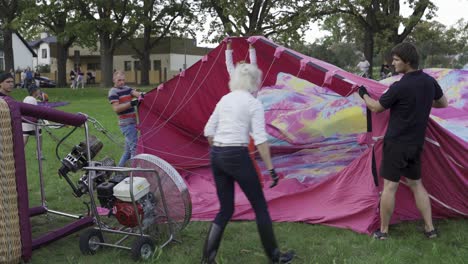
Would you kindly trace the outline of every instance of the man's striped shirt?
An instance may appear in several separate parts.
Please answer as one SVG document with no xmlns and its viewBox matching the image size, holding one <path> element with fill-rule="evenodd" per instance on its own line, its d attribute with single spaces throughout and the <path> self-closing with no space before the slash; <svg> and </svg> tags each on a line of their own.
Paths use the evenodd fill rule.
<svg viewBox="0 0 468 264">
<path fill-rule="evenodd" d="M 119 102 L 119 104 L 127 103 L 131 101 L 133 97 L 131 93 L 133 89 L 127 86 L 123 86 L 118 88 L 114 87 L 110 89 L 108 95 L 108 99 L 111 104 L 115 102 Z M 119 125 L 121 126 L 125 126 L 131 124 L 135 124 L 136 122 L 136 115 L 135 106 L 134 108 L 133 106 L 128 109 L 118 113 L 119 119 Z"/>
</svg>

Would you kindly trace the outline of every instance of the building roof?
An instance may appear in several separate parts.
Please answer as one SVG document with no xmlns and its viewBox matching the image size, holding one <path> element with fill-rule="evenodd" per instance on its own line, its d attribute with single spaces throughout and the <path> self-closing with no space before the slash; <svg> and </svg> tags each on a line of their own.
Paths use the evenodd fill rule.
<svg viewBox="0 0 468 264">
<path fill-rule="evenodd" d="M 33 47 L 37 48 L 41 43 L 49 43 L 49 44 L 53 43 L 57 43 L 57 38 L 54 36 L 48 36 L 48 37 L 37 40 L 31 41 L 29 43 L 30 46 Z"/>
<path fill-rule="evenodd" d="M 28 42 L 28 45 L 32 47 L 34 47 L 39 44 L 42 43 L 42 40 L 36 40 Z"/>
</svg>

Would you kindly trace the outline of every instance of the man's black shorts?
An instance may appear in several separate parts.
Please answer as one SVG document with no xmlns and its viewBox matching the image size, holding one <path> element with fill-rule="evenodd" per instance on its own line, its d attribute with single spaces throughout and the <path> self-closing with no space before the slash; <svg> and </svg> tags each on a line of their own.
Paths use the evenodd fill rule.
<svg viewBox="0 0 468 264">
<path fill-rule="evenodd" d="M 421 161 L 422 145 L 414 145 L 398 143 L 384 140 L 383 149 L 383 154 L 382 163 L 380 169 L 380 175 L 385 179 L 395 182 L 399 182 L 401 176 L 405 176 L 405 177 L 413 180 L 417 180 L 421 178 Z"/>
</svg>

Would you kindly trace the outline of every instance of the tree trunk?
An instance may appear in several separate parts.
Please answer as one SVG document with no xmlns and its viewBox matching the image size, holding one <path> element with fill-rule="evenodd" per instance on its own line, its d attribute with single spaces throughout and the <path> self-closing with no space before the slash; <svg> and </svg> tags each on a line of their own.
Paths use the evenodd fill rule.
<svg viewBox="0 0 468 264">
<path fill-rule="evenodd" d="M 151 66 L 150 62 L 151 42 L 151 28 L 147 26 L 145 26 L 144 31 L 144 48 L 140 54 L 140 64 L 141 70 L 140 68 L 141 76 L 141 85 L 149 85 L 149 73 Z"/>
<path fill-rule="evenodd" d="M 57 42 L 57 86 L 60 87 L 67 87 L 67 75 L 66 64 L 68 56 L 68 46 L 60 42 Z"/>
<path fill-rule="evenodd" d="M 141 72 L 141 85 L 149 85 L 149 72 L 151 67 L 150 56 L 150 50 L 145 49 L 143 52 L 143 58 L 140 58 Z"/>
<path fill-rule="evenodd" d="M 109 88 L 113 86 L 113 50 L 111 46 L 112 42 L 108 34 L 102 34 L 101 32 L 100 39 L 100 51 L 101 59 L 100 57 L 101 69 L 101 82 L 100 86 Z"/>
<path fill-rule="evenodd" d="M 370 64 L 369 69 L 369 78 L 372 78 L 373 66 L 373 62 L 374 42 L 374 33 L 373 33 L 371 28 L 367 28 L 365 29 L 364 40 L 364 53 L 365 57 L 369 63 Z"/>
<path fill-rule="evenodd" d="M 4 45 L 4 50 L 5 72 L 11 71 L 9 70 L 11 69 L 15 69 L 14 64 L 13 46 L 12 33 L 13 33 L 11 29 L 7 28 L 6 27 L 3 31 Z"/>
</svg>

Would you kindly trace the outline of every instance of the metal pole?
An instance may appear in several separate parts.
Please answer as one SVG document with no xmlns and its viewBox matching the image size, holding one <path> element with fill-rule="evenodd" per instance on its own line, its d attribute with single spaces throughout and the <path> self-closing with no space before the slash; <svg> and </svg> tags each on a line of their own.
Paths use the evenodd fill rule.
<svg viewBox="0 0 468 264">
<path fill-rule="evenodd" d="M 186 47 L 186 39 L 185 37 L 183 38 L 184 44 L 184 62 L 183 69 L 186 70 L 187 61 L 186 60 L 187 56 L 186 52 L 187 54 Z"/>
<path fill-rule="evenodd" d="M 94 179 L 96 175 L 96 170 L 90 170 L 86 173 L 88 173 L 88 190 L 90 198 L 91 207 L 91 211 L 92 210 L 97 223 L 100 230 L 102 230 L 102 223 L 101 223 L 94 196 L 94 189 L 93 191 L 94 185 Z M 95 166 L 95 162 L 91 160 L 91 153 L 89 135 L 89 130 L 87 120 L 84 124 L 85 130 L 85 134 L 87 149 L 87 153 L 88 165 L 91 166 Z"/>
<path fill-rule="evenodd" d="M 44 183 L 43 176 L 42 155 L 42 146 L 39 124 L 35 124 L 36 148 L 36 152 L 38 160 L 38 167 L 39 179 L 40 187 L 41 201 L 41 205 L 46 208 L 46 201 Z"/>
</svg>

